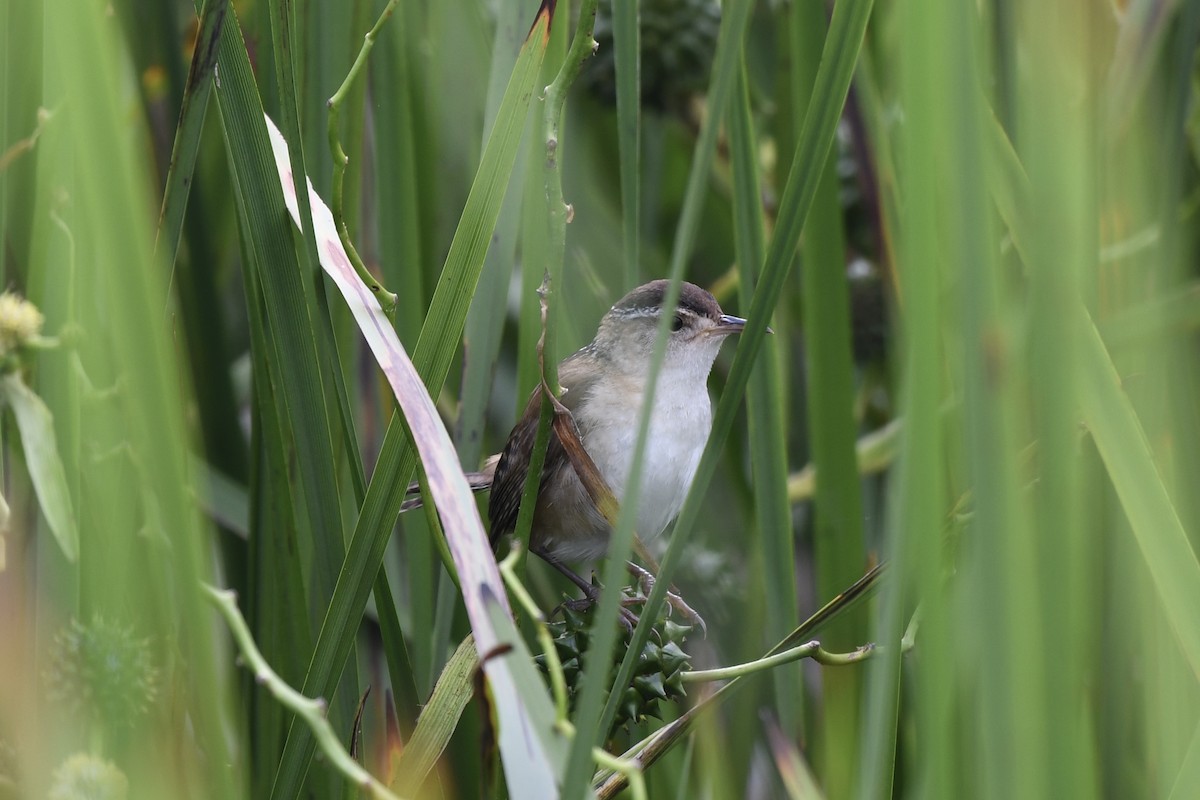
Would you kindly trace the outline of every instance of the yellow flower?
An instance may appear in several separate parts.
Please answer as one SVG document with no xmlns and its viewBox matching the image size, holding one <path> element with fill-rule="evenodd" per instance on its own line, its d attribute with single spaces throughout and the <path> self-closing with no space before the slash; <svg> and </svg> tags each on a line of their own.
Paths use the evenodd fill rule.
<svg viewBox="0 0 1200 800">
<path fill-rule="evenodd" d="M 40 333 L 44 322 L 44 317 L 37 307 L 17 294 L 10 292 L 0 293 L 0 355 L 9 353 L 23 345 Z"/>
</svg>

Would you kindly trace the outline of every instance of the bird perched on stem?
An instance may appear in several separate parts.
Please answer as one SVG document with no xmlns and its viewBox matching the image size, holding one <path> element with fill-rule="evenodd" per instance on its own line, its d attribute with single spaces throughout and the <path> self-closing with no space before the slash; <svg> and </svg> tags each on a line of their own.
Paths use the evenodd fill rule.
<svg viewBox="0 0 1200 800">
<path fill-rule="evenodd" d="M 606 554 L 616 510 L 624 497 L 631 469 L 643 399 L 649 387 L 651 361 L 668 282 L 658 279 L 632 290 L 606 313 L 592 342 L 559 363 L 558 377 L 563 393 L 553 401 L 557 411 L 547 448 L 530 535 L 530 549 L 573 582 L 593 602 L 598 588 L 570 569 L 569 562 L 591 562 Z M 742 331 L 747 321 L 724 313 L 711 293 L 684 281 L 671 321 L 670 333 L 658 376 L 642 472 L 635 541 L 641 555 L 656 568 L 641 543 L 659 535 L 681 510 L 709 436 L 712 419 L 706 381 L 725 337 Z M 466 474 L 472 491 L 492 490 L 489 502 L 490 536 L 493 546 L 516 526 L 539 419 L 543 386 L 536 388 L 501 453 L 490 457 L 480 472 Z M 667 593 L 670 603 L 703 627 L 703 621 L 677 594 Z M 630 562 L 629 568 L 647 591 L 654 579 L 651 572 Z M 421 505 L 419 484 L 412 483 L 401 511 Z"/>
<path fill-rule="evenodd" d="M 594 475 L 580 475 L 580 458 L 572 456 L 570 438 L 574 433 L 617 504 L 624 499 L 631 470 L 642 404 L 650 384 L 650 365 L 668 281 L 659 279 L 632 290 L 606 313 L 592 342 L 561 362 L 557 374 L 563 391 L 558 401 L 569 411 L 576 427 L 569 432 L 556 424 L 548 444 L 530 535 L 530 549 L 577 584 L 593 600 L 596 588 L 569 569 L 568 562 L 592 561 L 605 555 L 612 530 L 611 517 L 598 504 Z M 686 281 L 681 287 L 658 377 L 640 481 L 641 489 L 635 529 L 643 541 L 658 536 L 680 512 L 711 430 L 712 416 L 706 381 L 725 337 L 742 331 L 746 320 L 725 314 L 710 293 Z M 489 504 L 492 543 L 515 528 L 539 419 L 541 386 L 531 398 L 494 467 Z M 631 565 L 636 575 L 647 581 L 649 573 Z"/>
</svg>

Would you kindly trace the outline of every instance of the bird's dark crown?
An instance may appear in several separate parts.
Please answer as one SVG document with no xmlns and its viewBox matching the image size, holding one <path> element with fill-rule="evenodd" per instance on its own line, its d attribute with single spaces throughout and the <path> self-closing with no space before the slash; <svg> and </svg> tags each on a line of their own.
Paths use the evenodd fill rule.
<svg viewBox="0 0 1200 800">
<path fill-rule="evenodd" d="M 622 316 L 635 316 L 656 314 L 660 312 L 669 282 L 663 278 L 643 285 L 631 291 L 613 306 L 610 313 Z M 677 308 L 719 323 L 723 313 L 716 299 L 707 291 L 691 283 L 681 282 Z"/>
</svg>

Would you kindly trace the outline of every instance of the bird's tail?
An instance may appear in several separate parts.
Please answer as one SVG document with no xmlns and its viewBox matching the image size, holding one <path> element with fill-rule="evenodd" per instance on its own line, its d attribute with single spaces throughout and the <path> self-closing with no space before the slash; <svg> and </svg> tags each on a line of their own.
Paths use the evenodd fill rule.
<svg viewBox="0 0 1200 800">
<path fill-rule="evenodd" d="M 494 454 L 487 459 L 480 471 L 465 473 L 471 491 L 475 493 L 490 490 L 493 480 L 496 468 L 500 458 L 500 454 Z M 420 486 L 418 482 L 414 481 L 407 486 L 406 497 L 401 506 L 402 512 L 423 506 L 423 498 L 420 491 Z"/>
</svg>

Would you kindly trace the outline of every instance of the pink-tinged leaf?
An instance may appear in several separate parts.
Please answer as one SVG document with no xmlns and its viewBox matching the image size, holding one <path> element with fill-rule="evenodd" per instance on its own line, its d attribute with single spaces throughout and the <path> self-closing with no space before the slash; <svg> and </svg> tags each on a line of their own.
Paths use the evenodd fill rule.
<svg viewBox="0 0 1200 800">
<path fill-rule="evenodd" d="M 498 604 L 508 618 L 512 616 L 501 578 L 470 487 L 459 464 L 454 446 L 426 389 L 378 301 L 358 277 L 341 244 L 330 209 L 307 182 L 320 264 L 337 286 L 395 394 L 412 435 L 430 485 L 431 493 L 445 528 L 447 540 L 461 583 L 465 604 L 479 653 L 495 652 L 514 645 L 515 627 L 501 635 L 489 617 L 488 606 Z M 524 797 L 557 797 L 555 771 L 545 750 L 544 732 L 536 727 L 516 687 L 517 683 L 507 659 L 484 659 L 483 667 L 490 682 L 500 722 L 500 748 L 507 776 L 519 776 Z M 277 127 L 268 117 L 266 121 L 288 211 L 298 226 L 299 216 L 287 145 Z"/>
</svg>

